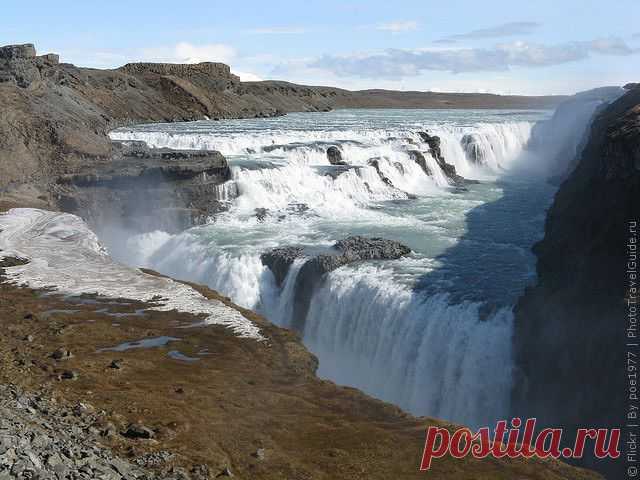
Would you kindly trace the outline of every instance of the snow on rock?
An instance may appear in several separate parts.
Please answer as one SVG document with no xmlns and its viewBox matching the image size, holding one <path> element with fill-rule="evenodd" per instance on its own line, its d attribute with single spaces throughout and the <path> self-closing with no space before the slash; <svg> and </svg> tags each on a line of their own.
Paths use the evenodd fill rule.
<svg viewBox="0 0 640 480">
<path fill-rule="evenodd" d="M 70 214 L 25 208 L 19 208 L 0 215 L 0 259 L 7 257 L 19 257 L 28 260 L 28 264 L 4 268 L 10 283 L 22 285 L 32 288 L 52 288 L 62 294 L 75 296 L 85 294 L 95 294 L 113 298 L 125 298 L 152 303 L 150 310 L 163 311 L 175 310 L 196 315 L 206 315 L 205 324 L 223 325 L 233 330 L 238 336 L 263 340 L 260 329 L 238 311 L 217 300 L 209 300 L 191 287 L 167 278 L 153 276 L 115 262 L 101 245 L 97 237 L 80 217 Z"/>
</svg>

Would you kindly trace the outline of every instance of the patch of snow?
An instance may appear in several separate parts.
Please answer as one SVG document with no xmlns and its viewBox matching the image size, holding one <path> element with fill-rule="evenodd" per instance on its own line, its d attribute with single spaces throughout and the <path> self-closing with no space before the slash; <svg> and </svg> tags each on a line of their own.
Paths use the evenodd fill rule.
<svg viewBox="0 0 640 480">
<path fill-rule="evenodd" d="M 81 218 L 74 215 L 37 209 L 17 208 L 0 215 L 0 259 L 7 257 L 19 257 L 29 260 L 29 264 L 5 268 L 9 282 L 35 289 L 51 288 L 65 295 L 78 296 L 84 294 L 95 294 L 112 298 L 125 298 L 151 303 L 150 310 L 163 311 L 177 311 L 197 315 L 207 315 L 204 323 L 226 326 L 242 337 L 264 340 L 258 327 L 236 310 L 217 300 L 209 300 L 191 287 L 167 278 L 157 277 L 117 263 L 110 257 L 95 235 Z"/>
</svg>

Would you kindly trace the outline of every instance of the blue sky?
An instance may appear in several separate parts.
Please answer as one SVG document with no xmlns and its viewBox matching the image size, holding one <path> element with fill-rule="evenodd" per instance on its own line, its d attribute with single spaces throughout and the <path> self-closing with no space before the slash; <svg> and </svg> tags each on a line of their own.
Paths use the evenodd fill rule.
<svg viewBox="0 0 640 480">
<path fill-rule="evenodd" d="M 332 1 L 216 1 L 176 0 L 87 2 L 33 0 L 27 4 L 15 1 L 3 2 L 0 24 L 0 44 L 34 42 L 40 53 L 60 52 L 63 61 L 89 67 L 115 67 L 131 61 L 165 61 L 176 62 L 223 61 L 244 79 L 281 79 L 305 84 L 338 86 L 351 89 L 382 88 L 409 90 L 470 91 L 523 94 L 568 93 L 604 85 L 640 81 L 640 0 L 558 0 L 516 1 L 512 0 Z"/>
</svg>

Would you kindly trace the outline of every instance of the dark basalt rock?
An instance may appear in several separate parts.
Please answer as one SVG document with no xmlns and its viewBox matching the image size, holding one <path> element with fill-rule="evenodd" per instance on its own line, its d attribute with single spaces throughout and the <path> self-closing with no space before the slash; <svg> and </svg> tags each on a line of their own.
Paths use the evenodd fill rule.
<svg viewBox="0 0 640 480">
<path fill-rule="evenodd" d="M 485 157 L 485 153 L 481 146 L 477 134 L 467 134 L 462 137 L 461 141 L 461 145 L 465 153 L 467 159 L 472 163 L 480 165 L 484 163 Z"/>
<path fill-rule="evenodd" d="M 3 268 L 19 266 L 25 265 L 29 263 L 29 260 L 21 258 L 15 257 L 3 257 L 5 258 L 0 258 L 0 270 L 4 269 Z"/>
<path fill-rule="evenodd" d="M 296 279 L 293 314 L 293 328 L 299 331 L 303 331 L 305 322 L 311 299 L 314 293 L 324 280 L 326 274 L 340 267 L 359 261 L 397 259 L 407 255 L 411 252 L 410 248 L 396 241 L 379 238 L 370 238 L 359 236 L 353 236 L 339 241 L 324 253 L 312 255 L 307 255 L 302 247 L 286 247 L 274 249 L 261 255 L 262 263 L 270 268 L 276 278 L 278 285 L 282 285 L 294 261 L 299 258 L 307 257 L 308 259 L 301 267 Z"/>
<path fill-rule="evenodd" d="M 255 213 L 255 216 L 259 223 L 260 222 L 264 222 L 269 214 L 269 210 L 266 208 L 261 207 L 263 208 L 256 208 L 254 209 Z"/>
<path fill-rule="evenodd" d="M 431 155 L 437 162 L 444 174 L 457 186 L 461 186 L 467 183 L 478 183 L 471 181 L 467 181 L 461 176 L 456 173 L 455 166 L 447 163 L 441 151 L 441 140 L 438 136 L 432 135 L 425 131 L 422 131 L 417 133 L 421 138 L 429 147 Z"/>
<path fill-rule="evenodd" d="M 399 242 L 376 237 L 372 238 L 357 236 L 353 236 L 337 242 L 333 247 L 342 252 L 342 256 L 347 258 L 351 261 L 364 260 L 372 260 L 397 259 L 411 253 L 411 249 Z"/>
<path fill-rule="evenodd" d="M 431 170 L 428 166 L 425 158 L 421 151 L 415 150 L 410 150 L 406 153 L 408 153 L 409 157 L 422 168 L 426 175 L 431 176 L 432 174 Z"/>
<path fill-rule="evenodd" d="M 304 256 L 304 249 L 300 247 L 281 247 L 262 254 L 261 259 L 262 263 L 270 269 L 275 276 L 278 286 L 282 286 L 290 267 L 296 259 Z"/>
<path fill-rule="evenodd" d="M 534 246 L 537 259 L 537 283 L 525 291 L 515 309 L 514 348 L 517 368 L 512 395 L 512 416 L 537 417 L 539 424 L 563 429 L 570 439 L 579 428 L 589 425 L 595 428 L 620 428 L 629 406 L 629 380 L 625 367 L 628 349 L 627 342 L 637 343 L 637 329 L 625 330 L 632 325 L 638 325 L 629 318 L 629 306 L 637 302 L 637 293 L 630 291 L 629 263 L 636 265 L 640 210 L 640 89 L 632 89 L 594 116 L 584 149 L 577 158 L 576 166 L 559 188 L 546 220 L 544 239 Z M 598 459 L 585 455 L 579 464 L 605 473 L 608 478 L 625 478 L 626 462 Z M 623 427 L 622 438 L 628 438 L 628 434 Z"/>
<path fill-rule="evenodd" d="M 444 158 L 441 152 L 441 140 L 439 136 L 431 135 L 425 131 L 421 131 L 417 133 L 425 143 L 427 143 L 434 158 L 439 161 L 444 161 Z"/>
<path fill-rule="evenodd" d="M 77 173 L 59 176 L 56 181 L 56 193 L 62 210 L 81 215 L 93 225 L 104 225 L 123 224 L 128 230 L 143 231 L 159 229 L 178 231 L 203 222 L 208 218 L 224 210 L 227 206 L 217 187 L 231 178 L 230 169 L 225 158 L 218 151 L 159 149 L 149 148 L 144 141 L 131 142 L 114 142 L 111 161 L 90 167 L 81 168 Z"/>
<path fill-rule="evenodd" d="M 380 169 L 379 163 L 379 159 L 377 158 L 373 158 L 369 160 L 368 161 L 368 165 L 372 166 L 375 169 L 383 183 L 391 187 L 395 187 L 394 186 L 392 182 L 389 178 L 384 175 Z"/>
<path fill-rule="evenodd" d="M 339 148 L 335 146 L 330 146 L 327 150 L 326 154 L 329 161 L 333 165 L 348 165 L 342 158 L 342 154 Z"/>
</svg>

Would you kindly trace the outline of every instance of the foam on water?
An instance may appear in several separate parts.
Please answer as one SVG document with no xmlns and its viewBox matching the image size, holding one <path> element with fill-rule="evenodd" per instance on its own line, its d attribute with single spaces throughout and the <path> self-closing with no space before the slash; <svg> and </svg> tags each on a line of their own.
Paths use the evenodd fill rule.
<svg viewBox="0 0 640 480">
<path fill-rule="evenodd" d="M 472 426 L 491 425 L 508 411 L 512 372 L 512 358 L 511 341 L 513 316 L 510 308 L 502 308 L 486 320 L 481 320 L 478 311 L 481 304 L 467 302 L 451 304 L 446 294 L 425 296 L 395 282 L 387 270 L 369 266 L 358 266 L 340 269 L 331 273 L 328 280 L 313 298 L 305 325 L 304 337 L 311 350 L 321 359 L 319 373 L 339 383 L 353 385 L 413 412 L 456 421 Z"/>
</svg>

